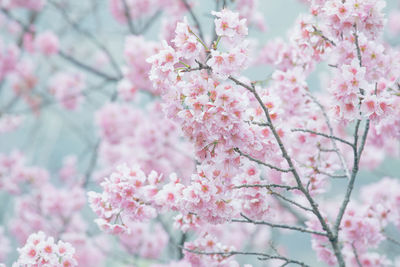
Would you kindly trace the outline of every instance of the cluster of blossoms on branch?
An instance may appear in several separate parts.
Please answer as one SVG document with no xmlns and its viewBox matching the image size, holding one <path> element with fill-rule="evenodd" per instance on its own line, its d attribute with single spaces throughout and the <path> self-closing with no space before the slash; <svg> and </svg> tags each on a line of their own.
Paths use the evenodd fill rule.
<svg viewBox="0 0 400 267">
<path fill-rule="evenodd" d="M 47 237 L 43 232 L 39 231 L 38 233 L 31 234 L 27 240 L 26 245 L 19 250 L 20 255 L 16 263 L 13 264 L 13 266 L 53 266 L 68 267 L 77 266 L 77 262 L 74 256 L 75 250 L 70 243 L 64 242 L 60 240 L 56 244 L 52 237 Z"/>
</svg>

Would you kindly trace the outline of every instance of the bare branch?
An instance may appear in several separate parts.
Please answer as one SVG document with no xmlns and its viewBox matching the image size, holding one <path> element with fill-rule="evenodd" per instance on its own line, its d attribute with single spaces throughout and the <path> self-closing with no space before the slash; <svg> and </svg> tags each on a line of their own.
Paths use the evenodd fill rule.
<svg viewBox="0 0 400 267">
<path fill-rule="evenodd" d="M 126 1 L 127 0 L 122 0 L 122 1 L 124 8 L 124 14 L 126 18 L 129 30 L 131 34 L 136 35 L 136 32 L 132 21 L 132 17 L 130 12 L 129 7 Z"/>
<path fill-rule="evenodd" d="M 137 32 L 137 34 L 142 34 L 147 31 L 150 27 L 157 19 L 162 13 L 162 12 L 163 11 L 159 10 L 155 13 L 149 18 L 147 20 L 141 27 Z"/>
<path fill-rule="evenodd" d="M 94 146 L 90 160 L 89 165 L 89 166 L 86 171 L 85 176 L 85 178 L 82 185 L 85 189 L 87 187 L 90 180 L 90 178 L 95 168 L 97 162 L 98 154 L 98 150 L 100 146 L 101 142 L 100 138 L 99 140 L 97 140 Z"/>
<path fill-rule="evenodd" d="M 301 232 L 305 233 L 309 233 L 322 236 L 326 236 L 326 233 L 315 231 L 309 230 L 305 228 L 294 226 L 282 224 L 277 224 L 264 221 L 261 221 L 253 220 L 249 218 L 243 214 L 240 215 L 245 219 L 234 219 L 230 220 L 233 222 L 246 223 L 250 223 L 258 225 L 266 225 L 271 227 L 272 228 L 276 228 L 287 229 Z"/>
<path fill-rule="evenodd" d="M 338 150 L 334 149 L 329 149 L 318 147 L 319 151 L 322 152 L 328 152 L 326 153 L 334 152 L 338 152 Z"/>
<path fill-rule="evenodd" d="M 399 247 L 400 247 L 400 242 L 397 240 L 384 233 L 385 238 L 390 242 L 395 245 Z"/>
<path fill-rule="evenodd" d="M 122 72 L 117 62 L 114 58 L 111 53 L 103 43 L 101 42 L 90 32 L 81 28 L 79 24 L 72 20 L 67 13 L 66 10 L 53 1 L 49 1 L 61 14 L 65 20 L 67 22 L 79 33 L 81 34 L 90 40 L 95 45 L 106 54 L 111 64 L 116 72 L 117 72 L 119 77 L 117 77 L 118 81 L 123 76 Z"/>
<path fill-rule="evenodd" d="M 362 137 L 360 146 L 357 151 L 358 143 L 358 131 L 362 120 L 357 120 L 354 135 L 353 155 L 354 160 L 351 178 L 347 187 L 346 193 L 335 222 L 334 230 L 336 235 L 340 234 L 339 233 L 339 228 L 348 203 L 349 203 L 351 194 L 354 187 L 355 180 L 359 169 L 359 164 L 361 157 L 362 152 L 364 148 L 369 129 L 370 123 L 369 119 L 366 122 L 364 132 Z"/>
<path fill-rule="evenodd" d="M 344 170 L 346 175 L 349 180 L 351 178 L 350 173 L 346 164 L 345 160 L 338 147 L 335 141 L 336 139 L 331 138 L 331 142 L 334 149 L 340 161 L 342 169 Z M 330 136 L 334 136 L 333 134 L 333 130 L 330 120 L 326 111 L 323 105 L 310 93 L 308 95 L 313 101 L 321 110 L 325 119 L 327 125 L 329 130 Z"/>
<path fill-rule="evenodd" d="M 239 185 L 234 187 L 234 189 L 247 188 L 268 188 L 266 189 L 275 188 L 280 188 L 285 189 L 289 191 L 292 190 L 298 190 L 298 187 L 294 187 L 282 185 L 274 184 L 242 184 L 244 185 Z"/>
<path fill-rule="evenodd" d="M 182 249 L 191 253 L 202 255 L 208 255 L 212 256 L 215 255 L 219 255 L 223 257 L 230 257 L 236 255 L 246 255 L 259 256 L 259 260 L 281 260 L 285 262 L 290 263 L 296 264 L 305 267 L 309 267 L 309 265 L 299 261 L 290 259 L 286 257 L 278 255 L 271 255 L 263 253 L 255 252 L 248 252 L 236 251 L 216 252 L 207 252 L 189 249 L 184 247 L 182 247 Z"/>
<path fill-rule="evenodd" d="M 355 43 L 356 47 L 357 55 L 360 67 L 362 67 L 362 61 L 361 50 L 359 44 L 359 40 L 357 32 L 357 25 L 355 24 L 352 26 L 354 27 L 354 31 L 353 35 L 355 39 Z"/>
<path fill-rule="evenodd" d="M 338 137 L 322 133 L 311 130 L 303 129 L 299 129 L 297 128 L 290 131 L 295 132 L 303 132 L 313 134 L 324 137 L 331 139 L 333 139 L 339 141 L 352 147 L 353 147 L 353 144 L 345 140 Z"/>
<path fill-rule="evenodd" d="M 318 173 L 325 175 L 331 178 L 336 179 L 348 178 L 348 176 L 346 175 L 335 175 L 325 172 L 318 170 Z"/>
<path fill-rule="evenodd" d="M 352 243 L 352 248 L 357 264 L 359 267 L 363 267 L 360 261 L 356 248 L 354 245 L 354 243 Z"/>
<path fill-rule="evenodd" d="M 89 72 L 93 74 L 103 78 L 110 81 L 117 81 L 121 78 L 111 76 L 96 69 L 78 60 L 71 56 L 60 50 L 59 53 L 59 55 L 63 58 L 76 66 Z"/>
<path fill-rule="evenodd" d="M 257 164 L 263 165 L 270 168 L 281 172 L 285 172 L 286 173 L 291 172 L 291 169 L 283 169 L 267 163 L 265 163 L 261 161 L 250 156 L 249 155 L 242 152 L 241 152 L 239 148 L 234 148 L 234 151 L 254 162 L 259 163 Z"/>
<path fill-rule="evenodd" d="M 293 205 L 306 211 L 313 212 L 314 212 L 314 210 L 306 207 L 288 198 L 284 196 L 283 195 L 271 190 L 269 190 L 269 193 L 272 195 L 274 195 L 287 202 Z M 301 191 L 300 188 L 299 190 Z"/>
</svg>

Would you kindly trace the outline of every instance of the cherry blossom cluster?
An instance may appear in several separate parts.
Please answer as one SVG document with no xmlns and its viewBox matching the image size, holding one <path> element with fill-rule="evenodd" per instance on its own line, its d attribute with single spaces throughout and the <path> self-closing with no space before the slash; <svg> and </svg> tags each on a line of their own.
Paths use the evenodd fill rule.
<svg viewBox="0 0 400 267">
<path fill-rule="evenodd" d="M 65 109 L 73 110 L 78 108 L 82 101 L 83 100 L 82 91 L 85 87 L 85 83 L 84 76 L 79 73 L 67 72 L 58 72 L 52 77 L 49 82 L 49 91 Z"/>
<path fill-rule="evenodd" d="M 25 162 L 25 157 L 19 152 L 14 152 L 7 156 L 1 155 L 2 168 L 1 177 L 2 189 L 13 194 L 19 194 L 19 197 L 15 199 L 13 216 L 5 222 L 9 234 L 20 244 L 24 244 L 31 234 L 38 231 L 43 231 L 47 234 L 64 240 L 72 244 L 78 249 L 74 258 L 81 264 L 85 265 L 99 263 L 105 258 L 101 251 L 107 249 L 104 245 L 106 242 L 98 240 L 102 236 L 96 236 L 90 239 L 86 233 L 90 227 L 80 213 L 85 205 L 86 201 L 84 190 L 80 186 L 80 180 L 76 177 L 80 175 L 72 173 L 74 166 L 73 162 L 64 165 L 60 172 L 60 179 L 66 179 L 64 188 L 58 188 L 49 183 L 49 175 L 47 171 L 38 167 L 27 166 Z M 4 236 L 4 243 L 1 243 L 1 248 L 7 253 L 7 237 Z M 10 185 L 9 178 L 14 184 Z"/>
<path fill-rule="evenodd" d="M 339 57 L 333 63 L 338 65 L 338 70 L 332 82 L 331 89 L 336 101 L 340 99 L 340 104 L 335 106 L 335 112 L 343 119 L 348 120 L 359 117 L 359 112 L 363 116 L 380 123 L 376 126 L 378 127 L 382 124 L 387 124 L 389 120 L 393 124 L 392 116 L 398 114 L 398 110 L 394 105 L 397 100 L 393 95 L 393 88 L 395 88 L 400 66 L 392 60 L 399 57 L 397 53 L 384 48 L 383 44 L 368 40 L 360 33 L 357 40 L 360 50 L 360 57 L 357 56 L 357 50 L 353 41 L 347 41 L 341 42 L 337 49 L 347 54 L 338 53 Z M 353 46 L 352 52 L 347 51 Z M 359 65 L 362 61 L 362 66 Z"/>
<path fill-rule="evenodd" d="M 27 58 L 26 59 L 20 60 L 15 67 L 15 70 L 11 73 L 10 77 L 10 81 L 15 94 L 20 95 L 25 98 L 26 98 L 29 103 L 29 99 L 32 99 L 31 92 L 36 86 L 38 81 L 35 73 L 33 61 Z"/>
<path fill-rule="evenodd" d="M 72 266 L 79 266 L 75 258 L 74 259 L 75 250 L 71 244 L 60 240 L 56 244 L 53 237 L 48 237 L 41 231 L 38 232 L 30 235 L 26 243 L 22 248 L 18 249 L 20 255 L 16 263 L 13 264 L 13 266 L 61 266 L 65 267 Z"/>
<path fill-rule="evenodd" d="M 325 1 L 322 6 L 315 5 L 313 12 L 320 14 L 327 20 L 331 33 L 338 37 L 340 34 L 351 35 L 354 25 L 357 25 L 358 29 L 366 34 L 370 38 L 374 38 L 379 37 L 379 31 L 383 28 L 385 20 L 384 18 L 383 9 L 386 6 L 385 1 L 380 0 L 376 1 L 369 0 L 363 1 L 356 0 L 338 1 L 330 0 L 332 1 Z"/>
<path fill-rule="evenodd" d="M 3 40 L 4 39 L 0 38 L 0 81 L 2 81 L 8 73 L 12 72 L 15 68 L 17 63 L 20 51 L 19 51 L 18 47 L 13 44 L 10 44 L 6 45 Z"/>
<path fill-rule="evenodd" d="M 58 38 L 54 33 L 50 31 L 46 31 L 37 35 L 34 42 L 35 42 L 35 46 L 37 50 L 41 53 L 46 56 L 49 56 L 57 53 L 59 48 L 59 42 Z"/>
<path fill-rule="evenodd" d="M 106 175 L 110 174 L 117 165 L 125 163 L 132 164 L 139 164 L 146 174 L 153 170 L 168 176 L 168 175 L 175 172 L 185 177 L 189 177 L 194 169 L 194 161 L 191 156 L 193 149 L 189 143 L 182 140 L 180 130 L 176 124 L 166 118 L 162 111 L 160 103 L 155 102 L 146 106 L 145 110 L 132 107 L 128 104 L 116 103 L 104 105 L 101 109 L 97 111 L 96 118 L 102 140 L 99 151 L 99 155 L 102 162 L 103 169 L 96 175 L 99 179 L 103 179 Z M 132 154 L 132 149 L 138 152 Z"/>
<path fill-rule="evenodd" d="M 259 1 L 257 0 L 240 0 L 236 2 L 236 9 L 239 14 L 240 14 L 241 18 L 245 18 L 249 20 L 248 22 L 250 25 L 254 25 L 259 29 L 262 31 L 266 31 L 267 29 L 262 13 L 260 12 Z"/>
<path fill-rule="evenodd" d="M 212 68 L 214 74 L 216 74 L 218 78 L 225 79 L 230 75 L 238 75 L 242 70 L 246 69 L 249 63 L 248 47 L 249 45 L 248 41 L 243 41 L 244 37 L 248 35 L 247 20 L 239 18 L 239 13 L 233 12 L 227 9 L 224 9 L 220 12 L 211 12 L 216 17 L 215 22 L 215 31 L 218 37 L 221 38 L 229 50 L 229 52 L 223 52 L 213 49 L 211 52 L 212 58 L 208 61 L 208 65 Z"/>
<path fill-rule="evenodd" d="M 233 261 L 228 257 L 221 255 L 216 254 L 211 256 L 207 255 L 198 255 L 194 253 L 190 253 L 190 250 L 194 251 L 211 252 L 227 252 L 235 250 L 235 248 L 222 245 L 216 238 L 208 234 L 206 234 L 197 239 L 193 242 L 187 242 L 184 247 L 189 250 L 184 252 L 186 260 L 193 266 L 207 266 L 210 264 L 217 264 L 220 266 L 234 266 L 238 266 L 238 263 Z"/>
<path fill-rule="evenodd" d="M 5 134 L 3 133 L 11 132 L 18 128 L 23 123 L 24 119 L 24 117 L 23 116 L 13 115 L 2 115 L 0 119 L 0 134 Z"/>
<path fill-rule="evenodd" d="M 205 223 L 196 230 L 197 237 L 194 241 L 185 243 L 186 250 L 184 252 L 185 256 L 183 259 L 184 262 L 188 262 L 194 266 L 203 266 L 216 264 L 220 264 L 222 266 L 252 266 L 248 264 L 239 265 L 228 252 L 239 251 L 245 247 L 247 236 L 251 236 L 257 233 L 251 241 L 249 241 L 253 247 L 262 249 L 270 238 L 270 232 L 268 228 L 260 229 L 258 231 L 256 226 L 251 224 L 239 224 L 212 225 Z M 219 252 L 226 253 L 226 255 L 211 254 L 214 252 Z M 205 254 L 197 254 L 196 251 L 205 252 Z M 234 236 L 229 233 L 235 233 Z M 206 255 L 208 251 L 210 254 Z"/>
<path fill-rule="evenodd" d="M 137 90 L 148 90 L 154 94 L 159 94 L 159 92 L 153 90 L 153 88 L 147 76 L 150 70 L 151 66 L 146 60 L 149 57 L 154 54 L 158 50 L 159 44 L 155 42 L 147 41 L 141 36 L 128 36 L 125 41 L 124 57 L 126 61 L 127 65 L 124 70 L 124 75 L 125 79 L 120 82 L 118 87 L 119 93 L 124 100 L 128 101 L 133 100 Z"/>
<path fill-rule="evenodd" d="M 141 221 L 154 218 L 157 212 L 161 213 L 171 210 L 180 212 L 175 219 L 175 226 L 184 231 L 201 229 L 205 223 L 217 224 L 226 222 L 235 217 L 240 217 L 239 212 L 254 219 L 261 219 L 272 218 L 277 221 L 291 221 L 291 216 L 283 211 L 273 213 L 269 213 L 270 206 L 274 211 L 281 209 L 280 204 L 268 196 L 268 190 L 262 186 L 262 182 L 259 178 L 259 170 L 252 164 L 242 165 L 241 170 L 246 171 L 234 176 L 233 181 L 229 181 L 231 174 L 211 166 L 202 166 L 198 168 L 198 174 L 192 175 L 190 184 L 186 185 L 179 180 L 174 174 L 170 175 L 169 182 L 165 184 L 154 171 L 146 178 L 143 172 L 135 166 L 120 165 L 101 185 L 104 191 L 100 193 L 89 192 L 89 199 L 92 208 L 100 218 L 96 221 L 101 229 L 108 233 L 117 234 L 126 233 L 131 234 L 129 225 L 131 221 Z"/>
<path fill-rule="evenodd" d="M 88 192 L 90 206 L 100 218 L 95 221 L 103 231 L 113 234 L 119 234 L 125 232 L 129 234 L 130 230 L 124 222 L 125 220 L 140 221 L 145 221 L 156 217 L 156 209 L 147 201 L 153 198 L 157 190 L 157 186 L 161 181 L 161 177 L 155 172 L 151 172 L 148 176 L 137 166 L 119 165 L 115 173 L 114 171 L 110 177 L 105 179 L 101 184 L 104 193 Z"/>
<path fill-rule="evenodd" d="M 128 253 L 138 255 L 141 257 L 149 259 L 157 259 L 162 254 L 168 243 L 169 237 L 161 225 L 162 224 L 157 223 L 151 224 L 138 222 L 128 221 L 127 226 L 130 230 L 130 232 L 123 233 L 119 235 L 119 239 L 121 243 L 124 248 Z"/>
<path fill-rule="evenodd" d="M 46 2 L 46 0 L 7 0 L 1 2 L 0 5 L 3 8 L 9 9 L 18 8 L 23 8 L 32 10 L 39 11 L 42 9 Z"/>
<path fill-rule="evenodd" d="M 16 201 L 15 206 L 14 216 L 10 221 L 9 226 L 9 230 L 20 243 L 24 242 L 30 233 L 40 230 L 50 233 L 54 236 L 58 235 L 60 231 L 80 233 L 86 230 L 86 224 L 79 213 L 85 203 L 84 191 L 78 187 L 70 189 L 57 189 L 53 186 L 47 184 L 39 190 L 34 191 L 28 195 L 22 196 Z M 73 200 L 69 200 L 72 196 Z"/>
<path fill-rule="evenodd" d="M 40 187 L 48 181 L 49 177 L 49 173 L 44 169 L 39 167 L 33 166 L 27 166 L 26 162 L 25 157 L 22 153 L 18 151 L 14 151 L 8 155 L 4 154 L 0 154 L 0 178 L 1 176 L 0 185 L 1 189 L 10 193 L 16 194 L 20 193 L 22 189 L 24 184 L 31 184 L 35 187 Z"/>
</svg>

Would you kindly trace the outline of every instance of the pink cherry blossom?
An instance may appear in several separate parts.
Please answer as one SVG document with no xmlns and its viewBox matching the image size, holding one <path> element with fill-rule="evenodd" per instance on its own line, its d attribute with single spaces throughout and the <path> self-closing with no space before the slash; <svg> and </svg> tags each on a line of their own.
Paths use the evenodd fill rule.
<svg viewBox="0 0 400 267">
<path fill-rule="evenodd" d="M 57 36 L 53 33 L 49 31 L 40 34 L 36 37 L 35 41 L 35 45 L 36 47 L 43 55 L 48 56 L 58 53 L 59 43 Z"/>
</svg>

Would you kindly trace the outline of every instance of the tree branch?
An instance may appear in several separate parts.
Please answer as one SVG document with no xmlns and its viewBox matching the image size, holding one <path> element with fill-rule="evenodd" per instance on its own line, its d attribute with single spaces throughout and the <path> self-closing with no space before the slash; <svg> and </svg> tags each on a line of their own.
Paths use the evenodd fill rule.
<svg viewBox="0 0 400 267">
<path fill-rule="evenodd" d="M 252 161 L 270 168 L 278 171 L 286 173 L 291 172 L 291 169 L 283 169 L 267 163 L 265 163 L 261 161 L 250 156 L 249 155 L 242 152 L 241 152 L 239 148 L 234 148 L 234 151 L 238 153 L 242 156 L 247 158 Z"/>
<path fill-rule="evenodd" d="M 347 178 L 350 179 L 350 173 L 346 164 L 345 160 L 343 156 L 340 152 L 339 148 L 338 148 L 334 138 L 330 138 L 331 140 L 332 145 L 334 149 L 334 151 L 337 155 L 340 161 L 342 169 L 344 170 Z M 325 119 L 327 125 L 329 130 L 330 135 L 328 136 L 334 136 L 333 133 L 333 129 L 328 116 L 324 107 L 310 92 L 308 95 L 313 101 L 321 110 Z"/>
<path fill-rule="evenodd" d="M 360 261 L 356 248 L 354 245 L 354 243 L 352 243 L 352 247 L 353 253 L 355 257 L 357 264 L 359 267 L 363 267 Z"/>
<path fill-rule="evenodd" d="M 360 67 L 362 67 L 362 61 L 361 50 L 359 44 L 359 40 L 357 32 L 357 25 L 355 24 L 352 26 L 354 27 L 354 31 L 353 35 L 355 39 L 355 43 L 356 47 L 357 55 Z"/>
<path fill-rule="evenodd" d="M 345 196 L 336 219 L 334 229 L 336 237 L 339 233 L 339 230 L 341 222 L 347 206 L 350 201 L 350 197 L 353 189 L 355 181 L 359 168 L 359 164 L 361 157 L 362 152 L 364 148 L 369 129 L 370 123 L 367 119 L 366 123 L 360 146 L 357 151 L 358 143 L 358 131 L 360 126 L 361 120 L 357 120 L 354 135 L 354 141 L 353 150 L 354 160 L 351 178 L 348 184 Z"/>
<path fill-rule="evenodd" d="M 326 236 L 326 233 L 315 231 L 309 230 L 305 228 L 294 226 L 282 224 L 277 224 L 264 221 L 261 221 L 253 220 L 241 213 L 241 215 L 244 219 L 245 220 L 238 219 L 234 219 L 230 220 L 233 222 L 246 223 L 250 223 L 258 225 L 266 225 L 271 227 L 272 228 L 276 228 L 287 229 L 301 232 L 305 233 L 309 233 L 322 236 Z"/>
<path fill-rule="evenodd" d="M 202 255 L 208 255 L 212 256 L 215 255 L 219 255 L 223 257 L 230 257 L 236 255 L 246 255 L 259 256 L 260 261 L 261 260 L 275 260 L 273 259 L 285 261 L 287 263 L 291 263 L 299 265 L 305 267 L 309 267 L 309 265 L 299 261 L 290 259 L 283 256 L 277 255 L 272 255 L 263 253 L 253 252 L 230 251 L 222 252 L 207 252 L 189 249 L 184 247 L 182 247 L 182 249 L 191 253 Z"/>
<path fill-rule="evenodd" d="M 353 147 L 353 144 L 345 140 L 338 137 L 322 133 L 311 130 L 304 129 L 300 129 L 296 128 L 297 129 L 291 129 L 292 132 L 303 132 L 313 134 L 324 137 L 335 140 L 339 141 L 352 147 Z"/>
<path fill-rule="evenodd" d="M 345 265 L 344 259 L 339 247 L 337 236 L 335 236 L 325 220 L 319 210 L 318 205 L 304 186 L 291 158 L 288 153 L 279 135 L 272 122 L 268 108 L 264 104 L 262 100 L 258 94 L 254 86 L 249 86 L 241 82 L 235 78 L 231 76 L 227 77 L 237 84 L 249 90 L 255 97 L 261 107 L 262 108 L 270 128 L 273 134 L 275 139 L 278 144 L 281 151 L 283 157 L 288 164 L 293 174 L 300 191 L 302 192 L 310 204 L 314 213 L 318 219 L 323 229 L 327 234 L 327 236 L 331 244 L 340 267 L 344 267 Z"/>
<path fill-rule="evenodd" d="M 131 14 L 127 3 L 126 0 L 122 0 L 122 1 L 124 8 L 124 12 L 127 22 L 129 30 L 131 34 L 136 35 L 136 33 L 132 20 Z"/>
<path fill-rule="evenodd" d="M 274 184 L 242 184 L 244 185 L 239 185 L 234 187 L 234 189 L 247 188 L 268 188 L 266 189 L 275 188 L 280 188 L 285 189 L 289 191 L 292 190 L 298 190 L 298 187 L 294 187 L 282 185 Z"/>
<path fill-rule="evenodd" d="M 78 67 L 91 73 L 98 76 L 110 81 L 116 81 L 120 80 L 120 78 L 111 76 L 96 69 L 78 60 L 71 56 L 60 50 L 58 53 L 61 57 Z"/>
</svg>

